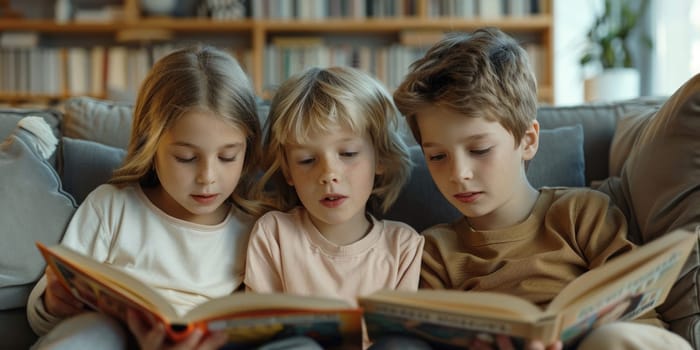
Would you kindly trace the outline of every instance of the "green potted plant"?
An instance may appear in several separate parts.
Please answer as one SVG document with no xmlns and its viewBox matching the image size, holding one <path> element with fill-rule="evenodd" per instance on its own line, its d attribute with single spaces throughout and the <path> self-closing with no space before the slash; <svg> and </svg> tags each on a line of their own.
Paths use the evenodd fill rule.
<svg viewBox="0 0 700 350">
<path fill-rule="evenodd" d="M 634 57 L 632 53 L 630 40 L 631 34 L 635 31 L 649 4 L 649 0 L 604 0 L 604 9 L 595 19 L 587 34 L 588 41 L 580 60 L 582 66 L 587 67 L 594 65 L 598 73 L 586 81 L 586 97 L 587 101 L 607 99 L 611 100 L 637 97 L 639 93 L 639 73 L 634 64 Z M 644 47 L 651 47 L 651 39 L 643 33 L 639 33 Z"/>
</svg>

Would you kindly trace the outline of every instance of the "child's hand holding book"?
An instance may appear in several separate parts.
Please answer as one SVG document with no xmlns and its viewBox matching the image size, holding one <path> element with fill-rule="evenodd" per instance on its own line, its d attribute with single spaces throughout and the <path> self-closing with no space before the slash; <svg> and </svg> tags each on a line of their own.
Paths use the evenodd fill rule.
<svg viewBox="0 0 700 350">
<path fill-rule="evenodd" d="M 84 304 L 76 298 L 60 281 L 54 272 L 52 268 L 48 267 L 45 269 L 46 283 L 46 289 L 43 297 L 43 301 L 46 311 L 57 317 L 65 318 L 84 312 Z"/>
<path fill-rule="evenodd" d="M 228 338 L 225 332 L 221 331 L 205 334 L 201 329 L 196 329 L 184 339 L 178 341 L 176 345 L 168 346 L 168 340 L 165 326 L 151 315 L 134 309 L 127 311 L 127 317 L 126 322 L 129 329 L 136 339 L 141 349 L 168 349 L 172 350 L 179 349 L 196 349 L 201 350 L 218 349 L 226 344 Z"/>
</svg>

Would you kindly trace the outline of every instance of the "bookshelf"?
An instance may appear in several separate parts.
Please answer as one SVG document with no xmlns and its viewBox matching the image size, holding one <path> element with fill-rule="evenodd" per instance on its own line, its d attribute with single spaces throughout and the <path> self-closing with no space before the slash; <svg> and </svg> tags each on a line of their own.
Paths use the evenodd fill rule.
<svg viewBox="0 0 700 350">
<path fill-rule="evenodd" d="M 349 64 L 370 70 L 392 90 L 413 60 L 442 33 L 450 31 L 470 31 L 483 26 L 496 26 L 517 38 L 530 53 L 538 77 L 540 101 L 553 104 L 553 24 L 550 0 L 381 0 L 370 2 L 362 0 L 312 0 L 304 1 L 254 0 L 246 1 L 247 17 L 227 20 L 196 17 L 151 17 L 141 14 L 139 0 L 125 0 L 120 4 L 123 11 L 116 20 L 88 21 L 71 20 L 59 23 L 50 18 L 3 18 L 0 22 L 0 103 L 15 104 L 26 102 L 59 101 L 74 95 L 91 95 L 101 98 L 112 97 L 113 83 L 133 95 L 142 77 L 154 60 L 179 44 L 201 42 L 227 48 L 239 59 L 248 73 L 258 94 L 264 98 L 270 97 L 276 85 L 293 71 L 309 65 Z M 78 64 L 70 58 L 82 56 L 88 66 L 110 64 L 116 58 L 125 56 L 126 66 L 123 70 L 107 67 L 85 68 L 95 74 L 76 71 Z M 3 37 L 11 37 L 18 33 L 30 33 L 35 36 L 35 42 L 20 48 L 2 45 Z M 344 15 L 332 14 L 334 4 L 361 5 L 364 15 Z M 501 3 L 500 13 L 478 16 L 482 3 Z M 17 71 L 51 59 L 57 62 L 40 65 L 50 70 L 34 74 Z M 539 9 L 517 14 L 508 13 L 508 6 L 515 8 L 523 4 Z M 37 74 L 54 83 L 53 88 L 46 90 Z M 366 8 L 377 4 L 384 5 L 379 16 L 366 15 L 380 10 Z M 281 9 L 270 4 L 290 6 L 304 4 L 305 8 Z M 464 2 L 471 5 L 468 15 L 454 15 L 463 11 Z M 314 11 L 310 16 L 303 15 L 320 4 L 323 12 Z M 88 82 L 79 87 L 71 85 L 71 81 L 78 82 L 81 78 Z M 415 37 L 427 40 L 423 45 L 414 45 Z M 116 77 L 121 70 L 129 78 Z M 140 63 L 136 71 L 129 66 Z"/>
</svg>

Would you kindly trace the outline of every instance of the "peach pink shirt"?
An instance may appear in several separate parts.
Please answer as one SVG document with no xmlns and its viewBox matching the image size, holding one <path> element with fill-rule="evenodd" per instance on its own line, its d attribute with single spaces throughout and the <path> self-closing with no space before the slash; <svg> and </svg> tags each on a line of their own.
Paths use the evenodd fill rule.
<svg viewBox="0 0 700 350">
<path fill-rule="evenodd" d="M 408 225 L 400 222 L 371 218 L 373 226 L 369 233 L 360 240 L 349 245 L 339 246 L 327 240 L 313 225 L 306 210 L 299 207 L 286 213 L 277 211 L 267 213 L 256 222 L 250 236 L 244 282 L 248 289 L 255 292 L 285 292 L 295 294 L 342 298 L 356 305 L 356 297 L 386 288 L 391 289 L 416 290 L 418 286 L 424 238 Z"/>
</svg>

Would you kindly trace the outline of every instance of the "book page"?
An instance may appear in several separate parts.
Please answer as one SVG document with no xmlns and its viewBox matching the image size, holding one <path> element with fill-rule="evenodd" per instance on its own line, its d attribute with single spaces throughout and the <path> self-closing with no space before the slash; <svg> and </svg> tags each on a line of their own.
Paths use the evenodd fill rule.
<svg viewBox="0 0 700 350">
<path fill-rule="evenodd" d="M 264 312 L 266 313 L 283 311 L 316 310 L 346 310 L 357 309 L 345 300 L 328 298 L 307 296 L 302 296 L 278 293 L 250 293 L 240 292 L 234 294 L 210 300 L 195 307 L 186 314 L 185 318 L 190 321 L 195 321 L 210 318 L 217 318 L 222 316 L 236 314 L 247 315 Z"/>
<path fill-rule="evenodd" d="M 603 285 L 608 286 L 612 283 L 616 285 L 624 284 L 630 279 L 629 275 L 631 271 L 645 268 L 654 269 L 655 265 L 649 261 L 661 255 L 676 253 L 680 255 L 675 258 L 683 259 L 682 264 L 697 240 L 697 235 L 683 230 L 676 230 L 620 256 L 595 269 L 590 270 L 569 283 L 552 301 L 547 307 L 548 311 L 555 312 L 564 308 Z"/>
<path fill-rule="evenodd" d="M 67 288 L 78 298 L 82 300 L 95 309 L 101 310 L 125 320 L 126 309 L 130 307 L 152 313 L 158 318 L 165 320 L 177 319 L 177 311 L 156 291 L 137 279 L 120 270 L 99 262 L 61 245 L 47 247 L 40 243 L 36 243 L 48 264 L 52 267 Z"/>
<path fill-rule="evenodd" d="M 259 347 L 274 339 L 281 339 L 289 337 L 300 336 L 312 338 L 325 349 L 341 348 L 346 349 L 361 349 L 362 337 L 362 310 L 358 308 L 353 309 L 292 311 L 261 312 L 233 318 L 224 318 L 207 322 L 204 327 L 207 331 L 217 331 L 225 333 L 229 339 L 224 348 L 246 349 Z"/>
<path fill-rule="evenodd" d="M 526 338 L 550 338 L 555 327 L 555 319 L 543 313 L 539 307 L 520 298 L 504 294 L 496 293 L 450 290 L 420 290 L 416 292 L 394 291 L 382 291 L 357 299 L 364 310 L 364 317 L 370 338 L 374 339 L 390 334 L 403 334 L 423 339 L 436 348 L 489 348 L 494 345 L 495 335 L 508 335 L 515 344 L 521 344 L 515 347 L 520 349 Z"/>
<path fill-rule="evenodd" d="M 189 321 L 194 325 L 208 331 L 220 331 L 226 333 L 228 338 L 225 348 L 255 348 L 272 340 L 295 336 L 304 336 L 312 338 L 324 348 L 360 348 L 362 337 L 362 310 L 344 300 L 327 298 L 276 293 L 263 294 L 242 292 L 211 300 L 198 306 L 186 315 Z"/>
<path fill-rule="evenodd" d="M 585 293 L 569 294 L 569 298 L 577 297 L 568 301 L 569 305 L 554 305 L 565 309 L 561 319 L 562 330 L 560 336 L 561 340 L 565 342 L 573 339 L 600 325 L 617 320 L 631 320 L 661 304 L 665 299 L 676 280 L 690 252 L 697 242 L 697 235 L 684 231 L 676 231 L 649 243 L 635 251 L 641 254 L 626 254 L 605 265 L 614 265 L 604 284 L 598 284 L 596 288 Z M 609 270 L 604 267 L 596 270 L 604 271 Z M 626 258 L 617 262 L 616 260 Z"/>
<path fill-rule="evenodd" d="M 378 292 L 359 299 L 362 300 L 403 304 L 430 309 L 481 316 L 494 317 L 531 322 L 538 320 L 543 315 L 543 310 L 538 306 L 524 299 L 515 296 L 499 293 L 452 290 L 419 290 L 414 292 L 404 291 L 391 291 L 387 290 Z"/>
</svg>

